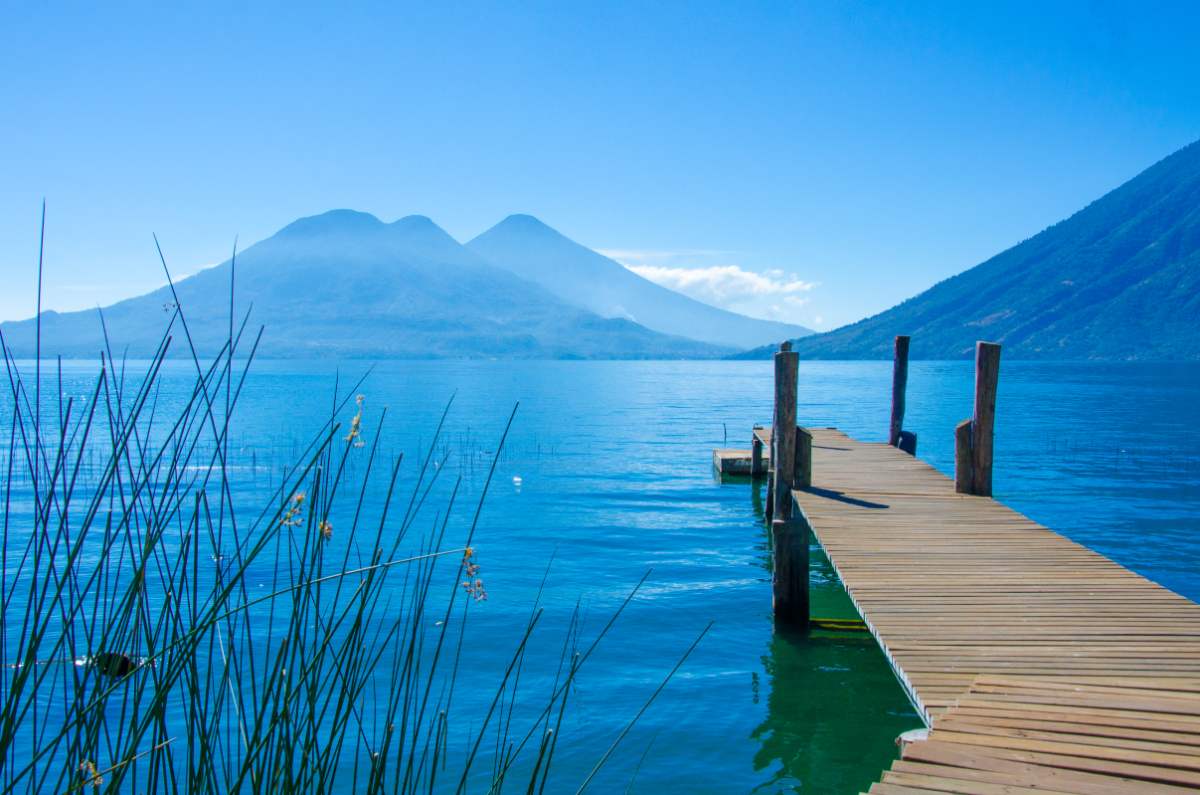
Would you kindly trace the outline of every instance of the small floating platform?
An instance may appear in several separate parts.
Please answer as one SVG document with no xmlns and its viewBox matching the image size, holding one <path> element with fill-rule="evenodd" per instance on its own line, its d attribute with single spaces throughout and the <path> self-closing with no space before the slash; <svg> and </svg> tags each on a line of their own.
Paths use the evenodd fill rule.
<svg viewBox="0 0 1200 795">
<path fill-rule="evenodd" d="M 747 476 L 759 477 L 766 474 L 770 467 L 771 430 L 756 426 L 752 433 L 752 449 L 715 449 L 713 453 L 713 467 L 720 475 Z M 759 451 L 760 458 L 756 472 L 755 448 Z"/>
<path fill-rule="evenodd" d="M 748 449 L 715 449 L 713 453 L 713 467 L 720 475 L 749 476 L 753 475 L 753 468 L 752 451 Z"/>
</svg>

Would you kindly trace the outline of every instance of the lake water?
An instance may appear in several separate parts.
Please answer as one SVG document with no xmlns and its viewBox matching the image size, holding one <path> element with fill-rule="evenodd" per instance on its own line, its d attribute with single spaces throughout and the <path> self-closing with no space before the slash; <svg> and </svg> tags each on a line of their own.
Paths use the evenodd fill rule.
<svg viewBox="0 0 1200 795">
<path fill-rule="evenodd" d="M 465 687 L 466 713 L 482 714 L 552 559 L 543 596 L 547 637 L 526 664 L 530 681 L 551 677 L 559 662 L 555 637 L 579 603 L 586 642 L 649 570 L 644 587 L 580 674 L 554 760 L 551 790 L 573 792 L 708 623 L 710 631 L 614 752 L 591 786 L 596 792 L 859 792 L 895 757 L 894 737 L 920 723 L 873 641 L 866 634 L 781 635 L 771 625 L 767 538 L 761 522 L 761 498 L 747 481 L 720 483 L 710 465 L 714 446 L 746 447 L 752 425 L 770 420 L 772 388 L 770 362 L 498 362 L 438 361 L 377 364 L 358 391 L 365 395 L 364 436 L 412 460 L 427 448 L 444 405 L 454 395 L 440 451 L 450 454 L 443 468 L 477 495 L 511 408 L 520 405 L 474 540 L 489 599 L 475 606 L 469 663 L 478 669 L 479 693 Z M 997 410 L 995 494 L 1014 508 L 1192 599 L 1200 598 L 1200 432 L 1193 415 L 1200 400 L 1200 367 L 1180 365 L 1003 362 Z M 296 454 L 328 414 L 335 381 L 360 376 L 367 365 L 322 363 L 256 362 L 237 411 L 234 464 L 246 467 L 236 497 L 251 504 L 277 486 L 272 473 Z M 800 363 L 799 422 L 837 427 L 861 439 L 881 439 L 887 430 L 891 363 Z M 909 378 L 907 428 L 919 434 L 918 455 L 944 472 L 953 471 L 953 426 L 971 412 L 973 367 L 970 362 L 913 362 Z M 838 584 L 820 558 L 814 569 L 814 614 L 854 615 Z M 171 362 L 163 384 L 185 394 L 193 380 L 190 365 Z M 64 390 L 84 393 L 93 368 L 70 363 L 64 375 Z M 451 526 L 451 535 L 463 532 L 471 514 L 465 503 Z M 400 482 L 411 482 L 417 465 L 405 463 Z M 446 477 L 431 501 L 446 497 L 452 479 Z M 390 412 L 382 431 L 375 424 L 383 406 Z"/>
</svg>

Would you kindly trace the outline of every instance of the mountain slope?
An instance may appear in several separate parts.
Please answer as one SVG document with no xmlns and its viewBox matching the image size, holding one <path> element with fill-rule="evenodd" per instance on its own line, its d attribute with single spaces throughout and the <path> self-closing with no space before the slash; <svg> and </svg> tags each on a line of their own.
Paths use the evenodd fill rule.
<svg viewBox="0 0 1200 795">
<path fill-rule="evenodd" d="M 337 210 L 297 221 L 236 256 L 236 303 L 239 316 L 252 306 L 251 327 L 265 323 L 262 353 L 267 356 L 321 356 L 391 358 L 467 357 L 584 358 L 671 358 L 711 356 L 721 352 L 714 346 L 660 334 L 626 320 L 607 319 L 568 305 L 542 288 L 491 265 L 456 242 L 428 218 L 413 215 L 388 225 L 365 213 Z M 176 287 L 191 333 L 202 352 L 215 352 L 225 339 L 228 330 L 230 262 L 181 280 Z M 151 354 L 171 316 L 175 301 L 167 287 L 102 310 L 116 352 L 128 347 L 130 355 Z M 97 311 L 43 314 L 43 353 L 93 357 L 101 348 L 101 327 Z M 20 356 L 34 353 L 34 320 L 0 324 L 6 342 Z M 174 353 L 186 353 L 186 344 L 177 326 Z"/>
<path fill-rule="evenodd" d="M 890 358 L 894 334 L 912 334 L 911 355 L 920 358 L 958 358 L 971 355 L 976 339 L 1000 341 L 1009 358 L 1200 360 L 1200 140 L 1176 152 L 1068 218 L 970 270 L 949 279 L 883 313 L 825 334 L 798 340 L 795 348 L 808 358 Z M 762 357 L 771 350 L 765 347 L 742 356 Z"/>
<path fill-rule="evenodd" d="M 812 333 L 801 326 L 752 318 L 707 305 L 646 280 L 616 262 L 572 241 L 532 216 L 514 214 L 467 243 L 467 247 L 493 263 L 541 285 L 565 301 L 606 317 L 625 317 L 658 331 L 735 347 L 747 347 Z"/>
</svg>

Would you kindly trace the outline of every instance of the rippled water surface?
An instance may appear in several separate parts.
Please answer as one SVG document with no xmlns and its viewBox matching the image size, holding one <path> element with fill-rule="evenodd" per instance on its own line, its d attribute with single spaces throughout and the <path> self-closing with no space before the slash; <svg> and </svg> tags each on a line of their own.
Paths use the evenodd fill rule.
<svg viewBox="0 0 1200 795">
<path fill-rule="evenodd" d="M 366 435 L 381 434 L 382 450 L 420 457 L 449 398 L 454 397 L 440 451 L 450 454 L 443 468 L 477 493 L 512 407 L 520 404 L 475 541 L 490 598 L 477 610 L 467 661 L 478 670 L 478 694 L 469 671 L 464 698 L 477 701 L 480 715 L 550 564 L 544 595 L 547 628 L 563 627 L 578 602 L 584 614 L 583 636 L 592 636 L 644 574 L 651 572 L 643 589 L 583 671 L 554 763 L 554 781 L 572 792 L 710 621 L 709 634 L 616 749 L 593 785 L 601 792 L 859 792 L 893 759 L 895 735 L 920 724 L 881 654 L 867 635 L 817 633 L 805 639 L 776 633 L 771 626 L 767 541 L 761 524 L 761 498 L 747 481 L 720 483 L 711 472 L 712 447 L 745 446 L 752 424 L 771 418 L 771 368 L 769 362 L 437 362 L 378 364 L 358 390 L 366 395 Z M 1200 595 L 1200 435 L 1193 415 L 1200 398 L 1200 370 L 1193 366 L 1003 363 L 1000 376 L 995 495 L 1033 518 L 1194 599 Z M 329 413 L 336 376 L 343 391 L 367 366 L 322 363 L 260 362 L 253 368 L 236 416 L 238 499 L 252 503 L 270 492 L 277 467 L 292 458 Z M 801 363 L 799 422 L 840 428 L 861 439 L 882 439 L 888 422 L 890 363 Z M 970 414 L 972 363 L 915 362 L 910 370 L 907 427 L 919 435 L 919 455 L 946 473 L 953 469 L 953 425 Z M 814 569 L 814 613 L 835 616 L 854 612 L 820 559 Z M 531 658 L 525 676 L 551 678 L 559 660 L 549 643 L 549 653 Z M 186 393 L 193 373 L 181 363 L 170 363 L 164 385 Z M 68 365 L 64 383 L 83 392 L 91 366 Z M 412 479 L 417 467 L 405 463 L 400 481 Z M 377 412 L 386 405 L 389 417 L 380 429 Z M 470 512 L 451 527 L 462 530 Z"/>
</svg>

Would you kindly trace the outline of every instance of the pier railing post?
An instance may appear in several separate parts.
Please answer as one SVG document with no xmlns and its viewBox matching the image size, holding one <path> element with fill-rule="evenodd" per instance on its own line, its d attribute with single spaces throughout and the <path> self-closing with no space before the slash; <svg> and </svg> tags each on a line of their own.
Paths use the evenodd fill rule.
<svg viewBox="0 0 1200 795">
<path fill-rule="evenodd" d="M 992 484 L 994 423 L 1001 348 L 999 344 L 979 341 L 976 347 L 975 399 L 972 426 L 973 493 L 982 496 L 992 496 Z"/>
<path fill-rule="evenodd" d="M 773 571 L 773 609 L 776 621 L 793 626 L 806 627 L 809 620 L 809 560 L 808 525 L 803 518 L 794 516 L 786 520 L 776 519 L 771 523 Z"/>
<path fill-rule="evenodd" d="M 812 435 L 805 429 L 797 425 L 795 432 L 795 471 L 792 486 L 796 488 L 806 488 L 812 486 Z"/>
<path fill-rule="evenodd" d="M 772 437 L 772 494 L 773 502 L 772 521 L 790 519 L 792 504 L 792 490 L 795 468 L 795 461 L 798 354 L 792 351 L 790 342 L 785 341 L 774 356 L 775 398 Z"/>
<path fill-rule="evenodd" d="M 905 411 L 907 378 L 908 372 L 908 358 L 910 337 L 905 335 L 899 335 L 895 337 L 894 350 L 894 361 L 892 391 L 892 403 L 889 433 L 889 445 L 901 447 L 901 436 Z M 915 437 L 912 444 L 915 451 Z"/>
<path fill-rule="evenodd" d="M 973 493 L 971 441 L 971 427 L 972 421 L 968 419 L 960 422 L 955 429 L 955 488 L 958 493 L 969 494 Z"/>
<path fill-rule="evenodd" d="M 764 475 L 763 460 L 764 445 L 757 432 L 759 426 L 755 426 L 752 433 L 751 460 L 751 478 L 760 478 Z"/>
<path fill-rule="evenodd" d="M 979 341 L 976 348 L 976 362 L 974 408 L 972 419 L 959 424 L 955 431 L 955 473 L 956 491 L 981 496 L 992 496 L 992 484 L 995 409 L 1001 346 L 996 343 Z"/>
</svg>

